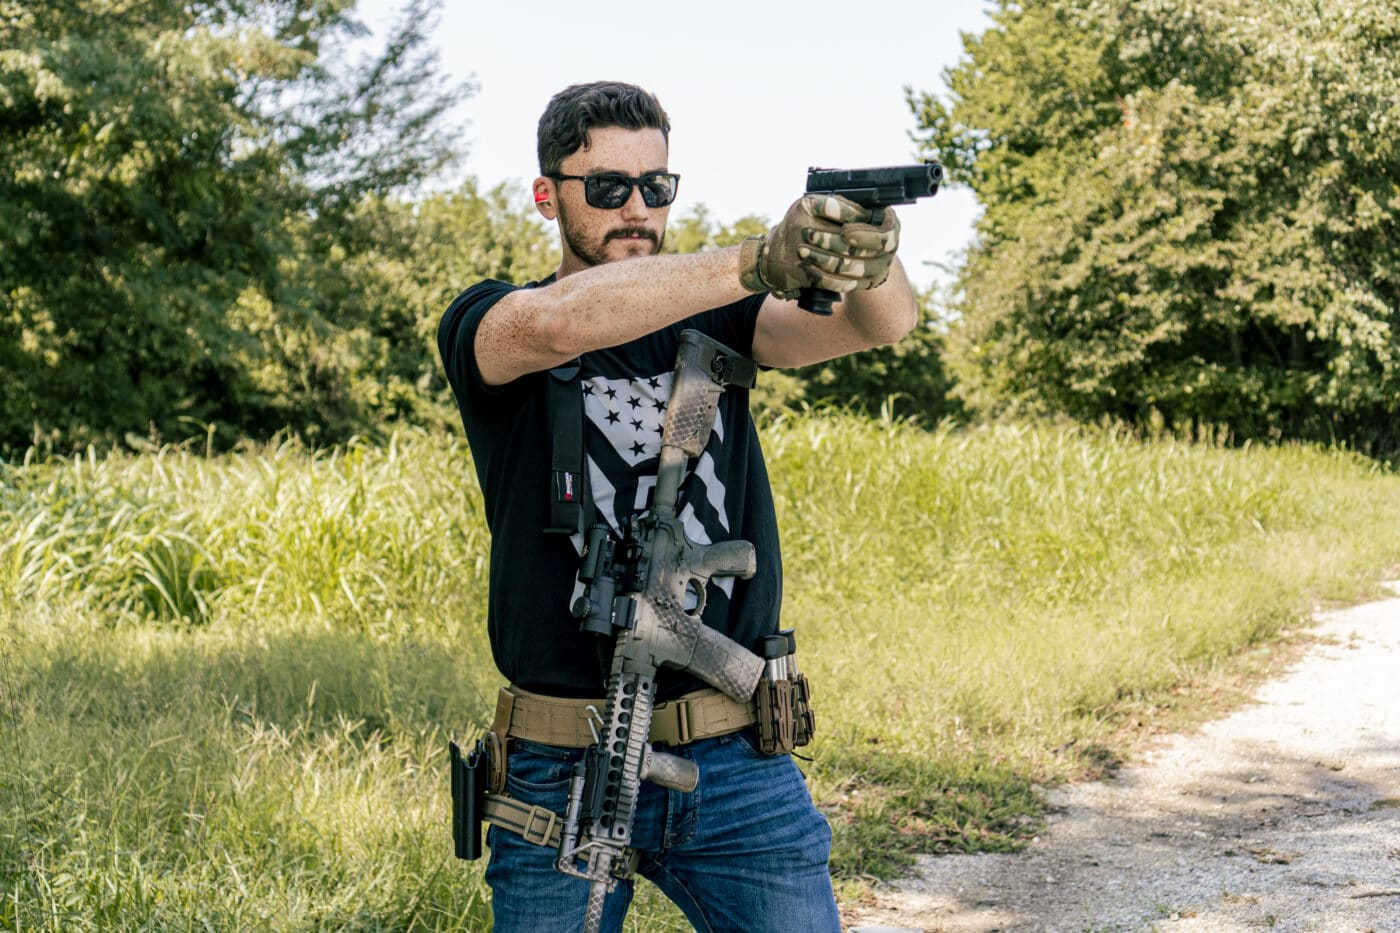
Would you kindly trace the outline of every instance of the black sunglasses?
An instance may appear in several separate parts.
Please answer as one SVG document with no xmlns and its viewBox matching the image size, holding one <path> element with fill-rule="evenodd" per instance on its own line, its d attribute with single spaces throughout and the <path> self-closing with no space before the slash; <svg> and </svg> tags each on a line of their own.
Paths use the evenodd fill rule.
<svg viewBox="0 0 1400 933">
<path fill-rule="evenodd" d="M 580 180 L 584 182 L 584 191 L 586 203 L 594 208 L 610 210 L 621 208 L 630 197 L 634 186 L 640 188 L 644 204 L 649 208 L 658 208 L 671 204 L 676 196 L 679 180 L 679 174 L 657 172 L 638 177 L 632 177 L 616 173 L 605 173 L 586 175 L 551 174 L 546 176 L 556 181 L 571 180 Z"/>
</svg>

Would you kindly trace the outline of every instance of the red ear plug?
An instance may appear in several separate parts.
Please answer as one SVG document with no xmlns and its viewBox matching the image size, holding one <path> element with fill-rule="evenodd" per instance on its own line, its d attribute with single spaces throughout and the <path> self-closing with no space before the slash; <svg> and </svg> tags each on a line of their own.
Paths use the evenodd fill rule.
<svg viewBox="0 0 1400 933">
<path fill-rule="evenodd" d="M 549 196 L 546 191 L 536 191 L 534 195 L 534 200 L 536 204 L 538 204 L 548 200 Z"/>
</svg>

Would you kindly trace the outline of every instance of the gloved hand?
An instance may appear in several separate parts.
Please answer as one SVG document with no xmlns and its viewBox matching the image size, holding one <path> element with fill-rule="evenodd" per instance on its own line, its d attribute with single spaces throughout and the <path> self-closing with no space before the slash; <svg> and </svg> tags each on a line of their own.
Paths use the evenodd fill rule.
<svg viewBox="0 0 1400 933">
<path fill-rule="evenodd" d="M 795 298 L 803 287 L 818 287 L 842 293 L 875 287 L 884 282 L 898 245 L 899 223 L 892 209 L 886 208 L 880 226 L 869 223 L 870 211 L 840 196 L 807 194 L 792 204 L 782 220 L 765 235 L 747 239 L 743 245 L 740 258 L 740 279 L 752 291 L 768 291 L 782 298 Z"/>
</svg>

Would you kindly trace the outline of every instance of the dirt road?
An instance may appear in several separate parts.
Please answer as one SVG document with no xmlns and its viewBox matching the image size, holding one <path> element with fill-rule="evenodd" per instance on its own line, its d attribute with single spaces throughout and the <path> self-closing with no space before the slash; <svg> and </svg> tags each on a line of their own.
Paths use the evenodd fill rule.
<svg viewBox="0 0 1400 933">
<path fill-rule="evenodd" d="M 1191 931 L 1400 931 L 1400 598 L 1320 615 L 1316 631 L 1322 638 L 1287 674 L 1261 687 L 1251 705 L 1190 735 L 1173 737 L 1108 781 L 1062 788 L 1051 795 L 1055 814 L 1040 838 L 1018 854 L 927 857 L 912 876 L 880 894 L 880 905 L 848 914 L 853 932 L 892 929 L 969 933 L 997 931 Z"/>
</svg>

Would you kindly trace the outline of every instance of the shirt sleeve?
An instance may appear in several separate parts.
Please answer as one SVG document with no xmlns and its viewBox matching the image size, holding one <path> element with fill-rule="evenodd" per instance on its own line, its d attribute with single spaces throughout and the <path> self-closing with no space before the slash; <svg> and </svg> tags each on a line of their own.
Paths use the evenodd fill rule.
<svg viewBox="0 0 1400 933">
<path fill-rule="evenodd" d="M 695 326 L 735 352 L 747 357 L 752 357 L 752 343 L 756 328 L 756 321 L 766 293 L 756 293 L 734 303 L 712 310 L 683 322 L 683 326 Z"/>
<path fill-rule="evenodd" d="M 449 383 L 460 404 L 472 398 L 499 393 L 502 387 L 487 386 L 481 375 L 474 350 L 475 337 L 480 324 L 486 313 L 504 296 L 517 287 L 498 280 L 488 280 L 478 283 L 462 293 L 449 305 L 440 322 L 437 335 L 439 351 Z"/>
</svg>

